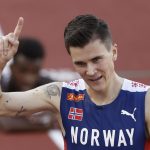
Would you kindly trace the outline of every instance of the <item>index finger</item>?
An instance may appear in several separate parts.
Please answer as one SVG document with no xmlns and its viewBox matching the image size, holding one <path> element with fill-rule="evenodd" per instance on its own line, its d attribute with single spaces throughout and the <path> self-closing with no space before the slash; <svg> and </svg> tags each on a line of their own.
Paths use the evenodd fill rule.
<svg viewBox="0 0 150 150">
<path fill-rule="evenodd" d="M 15 34 L 16 39 L 18 39 L 23 27 L 24 20 L 23 17 L 19 17 L 18 22 L 16 26 L 14 32 L 14 36 Z"/>
</svg>

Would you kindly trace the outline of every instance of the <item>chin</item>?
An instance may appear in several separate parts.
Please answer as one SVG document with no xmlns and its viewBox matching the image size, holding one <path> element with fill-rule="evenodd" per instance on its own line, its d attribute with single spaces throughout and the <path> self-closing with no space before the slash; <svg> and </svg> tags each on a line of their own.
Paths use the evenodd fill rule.
<svg viewBox="0 0 150 150">
<path fill-rule="evenodd" d="M 89 86 L 93 91 L 98 92 L 106 90 L 105 89 L 105 85 L 103 84 L 94 84 L 88 83 Z"/>
</svg>

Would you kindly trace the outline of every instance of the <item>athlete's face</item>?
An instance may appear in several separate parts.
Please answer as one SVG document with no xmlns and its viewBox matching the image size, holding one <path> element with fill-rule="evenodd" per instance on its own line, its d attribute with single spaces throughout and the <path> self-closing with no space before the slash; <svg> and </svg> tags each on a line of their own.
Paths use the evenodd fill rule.
<svg viewBox="0 0 150 150">
<path fill-rule="evenodd" d="M 98 92 L 99 91 L 105 91 L 113 79 L 114 73 L 115 75 L 114 66 L 114 62 L 117 58 L 117 50 L 116 45 L 112 45 L 109 51 L 102 42 L 98 39 L 94 40 L 96 41 L 92 41 L 82 48 L 76 47 L 70 47 L 70 54 L 72 58 L 73 63 L 76 70 L 85 81 L 91 89 Z"/>
<path fill-rule="evenodd" d="M 14 64 L 13 64 L 11 68 L 12 72 L 12 75 L 18 88 L 22 91 L 29 90 L 34 87 L 39 78 L 39 72 L 41 68 L 42 62 L 41 60 L 36 60 L 32 61 L 22 56 L 21 57 L 17 56 L 19 57 L 18 61 Z"/>
</svg>

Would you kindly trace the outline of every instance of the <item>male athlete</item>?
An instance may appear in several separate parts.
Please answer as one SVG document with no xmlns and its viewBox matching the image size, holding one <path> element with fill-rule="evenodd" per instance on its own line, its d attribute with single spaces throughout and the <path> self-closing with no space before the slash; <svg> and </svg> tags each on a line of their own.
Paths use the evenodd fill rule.
<svg viewBox="0 0 150 150">
<path fill-rule="evenodd" d="M 150 91 L 148 90 L 149 86 L 123 78 L 117 75 L 114 68 L 114 63 L 117 59 L 117 45 L 113 44 L 111 34 L 107 24 L 102 20 L 92 15 L 82 15 L 74 18 L 67 26 L 64 33 L 65 44 L 66 48 L 72 59 L 73 65 L 82 78 L 78 80 L 70 82 L 57 82 L 44 85 L 29 91 L 21 92 L 16 92 L 6 93 L 1 91 L 0 102 L 0 115 L 12 116 L 25 115 L 45 110 L 55 109 L 61 127 L 65 142 L 65 149 L 68 150 L 144 150 L 144 146 L 146 137 L 146 132 L 150 134 Z M 0 41 L 0 68 L 1 72 L 8 60 L 12 58 L 16 52 L 19 43 L 18 39 L 23 26 L 23 18 L 20 18 L 14 32 L 2 37 Z"/>
</svg>

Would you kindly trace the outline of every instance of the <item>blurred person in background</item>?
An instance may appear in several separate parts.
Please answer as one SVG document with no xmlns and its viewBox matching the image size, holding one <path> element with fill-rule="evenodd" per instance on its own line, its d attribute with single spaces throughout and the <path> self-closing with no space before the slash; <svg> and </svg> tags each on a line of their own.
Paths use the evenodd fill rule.
<svg viewBox="0 0 150 150">
<path fill-rule="evenodd" d="M 13 59 L 9 63 L 5 69 L 3 73 L 1 81 L 2 89 L 3 91 L 7 92 L 24 91 L 29 90 L 36 87 L 53 81 L 53 80 L 47 77 L 47 75 L 44 76 L 41 72 L 42 68 L 42 66 L 45 54 L 45 50 L 43 46 L 40 41 L 34 38 L 26 37 L 19 39 L 20 43 L 16 54 Z M 1 129 L 8 130 L 6 131 L 19 130 L 32 130 L 47 129 L 53 127 L 52 123 L 53 117 L 52 113 L 50 112 L 39 112 L 41 113 L 37 113 L 29 118 L 27 117 L 17 117 L 13 118 L 9 117 L 1 117 L 0 120 L 0 125 Z"/>
<path fill-rule="evenodd" d="M 43 46 L 37 39 L 26 37 L 28 38 L 23 38 L 19 39 L 20 43 L 18 49 L 18 50 L 12 61 L 11 63 L 10 61 L 10 72 L 4 73 L 2 76 L 2 89 L 6 92 L 23 91 L 28 90 L 35 87 L 48 83 L 52 81 L 51 79 L 45 76 L 42 75 L 40 71 L 41 71 L 44 58 L 45 54 L 45 51 Z"/>
</svg>

